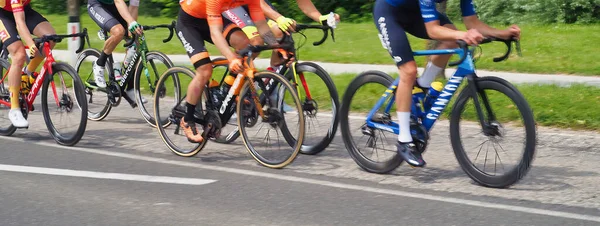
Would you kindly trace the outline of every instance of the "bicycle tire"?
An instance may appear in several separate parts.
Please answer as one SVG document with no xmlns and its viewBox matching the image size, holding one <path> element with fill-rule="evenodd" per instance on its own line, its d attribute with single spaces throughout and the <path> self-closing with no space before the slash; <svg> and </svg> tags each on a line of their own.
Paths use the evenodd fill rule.
<svg viewBox="0 0 600 226">
<path fill-rule="evenodd" d="M 42 88 L 41 103 L 43 116 L 47 127 L 50 134 L 59 145 L 72 146 L 78 143 L 83 136 L 87 125 L 87 101 L 83 84 L 76 71 L 68 64 L 60 62 L 57 62 L 52 65 L 52 70 L 53 74 L 44 81 Z M 65 136 L 61 134 L 53 124 L 48 107 L 48 89 L 53 77 L 60 72 L 66 72 L 71 78 L 73 82 L 75 98 L 76 101 L 81 110 L 80 124 L 75 133 L 71 136 Z"/>
<path fill-rule="evenodd" d="M 110 112 L 112 108 L 112 104 L 110 102 L 108 98 L 107 98 L 106 102 L 101 110 L 97 112 L 93 112 L 88 107 L 88 112 L 87 116 L 89 120 L 96 121 L 101 121 L 107 117 Z M 90 48 L 84 50 L 78 55 L 75 67 L 75 69 L 80 76 L 86 73 L 80 73 L 80 70 L 83 63 L 88 56 L 92 56 L 99 57 L 100 55 L 100 51 L 96 49 Z M 84 85 L 86 88 L 86 100 L 88 95 L 92 97 L 91 91 L 92 92 L 99 89 L 88 85 L 85 82 Z M 107 71 L 112 71 L 112 64 L 107 61 L 106 68 Z M 103 92 L 104 95 L 107 95 L 107 92 Z M 93 69 L 92 71 L 89 73 L 93 73 Z M 88 103 L 90 102 L 88 98 Z M 93 78 L 93 74 L 91 77 Z"/>
<path fill-rule="evenodd" d="M 194 156 L 200 152 L 204 147 L 208 141 L 208 139 L 206 139 L 202 142 L 189 149 L 185 149 L 180 147 L 168 136 L 168 132 L 165 130 L 170 126 L 179 127 L 179 121 L 176 123 L 172 123 L 168 126 L 164 126 L 155 125 L 160 136 L 163 141 L 168 148 L 175 154 L 179 156 L 186 157 L 190 157 Z M 157 88 L 163 87 L 169 78 L 169 76 L 173 76 L 174 80 L 173 85 L 175 86 L 174 93 L 177 94 L 181 92 L 181 79 L 177 77 L 181 74 L 183 74 L 192 78 L 195 76 L 195 73 L 191 70 L 186 67 L 177 66 L 170 68 L 162 74 L 157 84 Z M 160 99 L 156 92 L 154 98 L 154 114 L 155 122 L 162 121 L 161 117 L 160 113 L 161 112 L 156 109 L 160 109 Z M 182 101 L 186 98 L 180 95 L 175 97 L 180 101 L 174 106 L 179 106 L 181 101 Z M 170 116 L 165 115 L 166 116 L 161 116 L 166 118 Z M 199 104 L 202 100 L 201 98 Z"/>
<path fill-rule="evenodd" d="M 480 91 L 488 89 L 497 91 L 508 97 L 516 106 L 523 119 L 523 126 L 526 130 L 525 135 L 526 136 L 523 154 L 517 166 L 502 176 L 495 176 L 484 173 L 473 164 L 466 153 L 460 137 L 460 127 L 461 115 L 464 111 L 467 101 L 473 98 L 472 92 L 461 92 L 454 105 L 451 113 L 450 122 L 450 136 L 453 149 L 457 160 L 464 172 L 473 180 L 483 186 L 497 188 L 506 188 L 516 183 L 526 175 L 530 168 L 535 155 L 535 149 L 537 141 L 536 128 L 535 122 L 532 110 L 523 95 L 510 83 L 505 80 L 494 77 L 483 77 L 475 80 L 477 86 Z M 464 88 L 466 90 L 470 89 L 471 84 Z"/>
<path fill-rule="evenodd" d="M 292 145 L 292 153 L 287 158 L 282 161 L 273 161 L 260 154 L 249 139 L 246 129 L 246 120 L 243 112 L 243 98 L 239 98 L 237 104 L 238 125 L 240 125 L 240 132 L 243 142 L 251 156 L 259 163 L 264 166 L 271 168 L 282 168 L 293 162 L 300 151 L 304 137 L 304 131 L 305 127 L 304 114 L 298 114 L 299 124 L 299 135 L 296 144 Z M 301 103 L 292 85 L 285 78 L 278 74 L 272 72 L 262 71 L 254 74 L 255 81 L 261 80 L 264 77 L 270 77 L 270 79 L 274 79 L 287 89 L 291 91 L 290 94 L 295 103 L 297 112 L 302 112 L 302 108 Z M 250 85 L 253 85 L 247 79 L 246 81 L 241 89 L 239 96 L 246 96 L 250 89 L 249 90 Z M 286 126 L 279 126 L 280 131 L 289 128 Z"/>
<path fill-rule="evenodd" d="M 153 116 L 153 110 L 150 114 L 146 108 L 146 105 L 150 105 L 148 102 L 145 106 L 142 100 L 142 96 L 140 92 L 140 85 L 143 69 L 144 71 L 142 60 L 139 60 L 136 66 L 135 74 L 134 79 L 135 79 L 134 83 L 135 99 L 140 113 L 144 119 L 150 126 L 154 127 L 157 125 Z M 150 61 L 154 59 L 154 60 L 158 59 L 158 60 L 166 65 L 167 69 L 173 67 L 174 65 L 170 59 L 164 54 L 160 52 L 156 51 L 149 51 L 146 55 L 147 63 L 150 64 Z M 163 126 L 168 126 L 168 120 L 160 123 Z M 159 74 L 155 74 L 155 78 L 158 79 Z M 157 84 L 157 80 L 152 82 Z M 151 94 L 154 96 L 154 93 Z M 152 77 L 152 75 L 149 76 Z"/>
<path fill-rule="evenodd" d="M 352 136 L 351 131 L 349 117 L 351 101 L 356 92 L 360 87 L 370 83 L 374 83 L 379 84 L 385 87 L 389 87 L 394 80 L 392 77 L 385 73 L 378 71 L 367 71 L 358 75 L 349 85 L 344 94 L 340 111 L 340 124 L 343 140 L 346 148 L 353 160 L 363 169 L 369 172 L 381 174 L 387 173 L 397 168 L 403 162 L 400 156 L 396 154 L 393 157 L 386 161 L 380 162 L 376 162 L 368 158 L 361 153 Z M 382 93 L 386 89 L 381 89 Z"/>
<path fill-rule="evenodd" d="M 328 147 L 335 137 L 339 121 L 338 113 L 339 109 L 339 98 L 337 89 L 330 76 L 322 67 L 315 63 L 309 62 L 303 62 L 296 65 L 296 70 L 298 74 L 305 72 L 309 72 L 315 74 L 325 83 L 333 105 L 331 119 L 327 133 L 324 137 L 320 138 L 315 137 L 314 139 L 320 139 L 320 141 L 313 145 L 303 145 L 301 151 L 302 154 L 313 155 L 320 153 Z M 290 145 L 295 144 L 295 138 L 286 133 L 283 134 Z M 293 82 L 293 73 L 290 69 L 285 77 Z M 305 112 L 305 119 L 308 123 L 310 117 L 307 117 Z M 300 89 L 305 89 L 302 85 Z"/>
<path fill-rule="evenodd" d="M 9 123 L 5 126 L 0 127 L 0 135 L 5 136 L 11 136 L 17 129 L 17 128 L 13 126 L 7 116 L 6 118 L 8 122 Z M 5 101 L 10 102 L 10 93 L 7 86 L 5 86 L 4 81 L 0 81 L 0 95 Z M 0 76 L 4 76 L 4 74 L 9 71 L 7 70 L 10 68 L 10 64 L 6 59 L 0 58 L 1 75 Z M 11 109 L 9 108 L 5 110 L 7 111 L 6 115 L 8 115 L 8 111 Z M 7 107 L 3 105 L 2 105 L 1 107 Z"/>
</svg>

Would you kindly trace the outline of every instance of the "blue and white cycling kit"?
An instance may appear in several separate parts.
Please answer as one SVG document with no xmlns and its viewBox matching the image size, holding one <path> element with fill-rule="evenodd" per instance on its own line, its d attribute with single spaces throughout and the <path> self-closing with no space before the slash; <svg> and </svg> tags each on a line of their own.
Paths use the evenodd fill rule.
<svg viewBox="0 0 600 226">
<path fill-rule="evenodd" d="M 435 3 L 443 2 L 446 0 L 376 0 L 373 13 L 374 17 L 374 21 L 379 31 L 379 36 L 383 46 L 390 54 L 398 66 L 414 60 L 412 51 L 406 33 L 407 32 L 417 37 L 430 40 L 424 23 L 435 21 L 439 21 L 440 25 L 444 25 L 453 23 L 445 16 L 437 11 Z M 460 0 L 461 13 L 463 17 L 472 16 L 476 14 L 473 0 Z"/>
</svg>

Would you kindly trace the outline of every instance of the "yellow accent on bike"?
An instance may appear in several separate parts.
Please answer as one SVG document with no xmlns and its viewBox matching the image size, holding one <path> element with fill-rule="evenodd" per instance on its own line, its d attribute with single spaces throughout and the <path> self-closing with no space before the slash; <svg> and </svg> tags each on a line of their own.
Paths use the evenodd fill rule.
<svg viewBox="0 0 600 226">
<path fill-rule="evenodd" d="M 443 87 L 443 83 L 439 82 L 435 81 L 437 82 L 432 82 L 431 85 L 432 88 L 437 91 L 442 91 Z"/>
</svg>

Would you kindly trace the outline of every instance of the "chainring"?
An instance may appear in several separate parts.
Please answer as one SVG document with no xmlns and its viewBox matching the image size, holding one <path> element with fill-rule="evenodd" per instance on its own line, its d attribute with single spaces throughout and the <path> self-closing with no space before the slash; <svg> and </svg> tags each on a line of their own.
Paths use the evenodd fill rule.
<svg viewBox="0 0 600 226">
<path fill-rule="evenodd" d="M 217 111 L 215 110 L 208 110 L 204 116 L 205 122 L 204 128 L 203 137 L 208 138 L 218 138 L 221 134 L 221 130 L 222 126 L 221 119 Z"/>
<path fill-rule="evenodd" d="M 108 99 L 112 106 L 115 107 L 119 105 L 121 101 L 121 89 L 116 82 L 112 81 L 106 88 L 107 93 L 108 95 Z"/>
<path fill-rule="evenodd" d="M 421 124 L 412 120 L 411 121 L 410 125 L 411 135 L 414 143 L 419 153 L 424 153 L 427 147 L 429 138 L 429 135 L 426 128 Z"/>
</svg>

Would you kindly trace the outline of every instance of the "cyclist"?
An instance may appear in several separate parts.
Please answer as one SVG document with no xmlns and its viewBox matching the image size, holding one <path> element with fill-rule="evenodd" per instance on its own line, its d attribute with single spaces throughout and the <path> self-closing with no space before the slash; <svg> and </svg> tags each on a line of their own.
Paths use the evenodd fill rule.
<svg viewBox="0 0 600 226">
<path fill-rule="evenodd" d="M 491 27 L 480 21 L 476 14 L 472 0 L 461 0 L 460 4 L 463 20 L 469 31 L 464 32 L 457 29 L 447 17 L 436 10 L 436 4 L 445 0 L 376 0 L 374 8 L 374 20 L 383 46 L 393 58 L 399 70 L 400 81 L 396 93 L 396 102 L 398 122 L 400 131 L 397 146 L 398 154 L 408 163 L 413 166 L 421 167 L 426 164 L 421 155 L 415 150 L 410 131 L 410 116 L 411 94 L 414 85 L 423 88 L 428 88 L 437 74 L 441 72 L 448 62 L 450 55 L 442 55 L 432 56 L 431 61 L 426 67 L 425 71 L 416 84 L 417 66 L 414 60 L 411 48 L 407 38 L 406 32 L 423 39 L 431 39 L 442 40 L 439 49 L 457 48 L 455 40 L 462 40 L 471 45 L 476 45 L 486 36 L 490 36 L 508 39 L 512 37 L 520 38 L 520 27 L 513 25 L 505 30 L 499 30 Z"/>
<path fill-rule="evenodd" d="M 287 34 L 292 31 L 296 22 L 293 19 L 287 18 L 278 13 L 272 4 L 267 0 L 261 0 L 261 8 L 266 16 L 270 19 L 268 22 L 271 29 L 277 39 L 282 39 L 284 31 Z M 223 13 L 224 16 L 233 22 L 244 31 L 251 40 L 258 36 L 255 25 L 252 22 L 248 17 L 246 12 L 247 12 L 246 6 L 241 6 L 237 8 L 229 10 Z M 311 0 L 296 0 L 298 6 L 306 16 L 326 26 L 329 15 L 322 15 L 316 8 Z M 273 68 L 281 63 L 281 59 L 275 50 L 271 58 L 271 65 L 268 69 L 272 71 L 276 71 Z M 340 20 L 339 14 L 334 14 L 334 18 L 338 24 Z"/>
<path fill-rule="evenodd" d="M 2 44 L 6 45 L 12 59 L 11 68 L 22 68 L 27 56 L 23 42 L 29 47 L 29 54 L 34 57 L 23 71 L 23 72 L 31 76 L 43 60 L 38 50 L 33 39 L 32 34 L 39 36 L 55 34 L 55 30 L 47 20 L 47 19 L 33 9 L 30 4 L 30 0 L 0 0 L 0 6 L 3 10 L 0 10 L 0 37 Z M 14 127 L 21 128 L 26 128 L 30 125 L 23 116 L 19 106 L 19 94 L 21 90 L 21 75 L 19 70 L 9 70 L 8 74 L 11 105 L 11 109 L 8 116 Z M 53 47 L 54 43 L 50 45 Z"/>
<path fill-rule="evenodd" d="M 213 43 L 219 50 L 230 62 L 229 68 L 233 73 L 240 73 L 243 69 L 242 59 L 229 48 L 228 42 L 237 50 L 241 50 L 247 46 L 249 41 L 244 32 L 232 22 L 222 17 L 221 13 L 229 9 L 244 5 L 248 5 L 250 16 L 257 27 L 263 39 L 258 43 L 266 43 L 272 45 L 276 45 L 277 41 L 270 30 L 261 9 L 259 0 L 180 0 L 181 9 L 178 16 L 176 28 L 178 36 L 186 50 L 191 62 L 196 70 L 196 75 L 189 85 L 186 98 L 186 104 L 187 112 L 180 124 L 183 129 L 186 136 L 190 142 L 201 143 L 204 139 L 197 130 L 194 121 L 194 113 L 196 105 L 204 88 L 212 74 L 212 69 L 211 60 L 204 44 L 204 40 Z"/>
<path fill-rule="evenodd" d="M 124 0 L 88 0 L 88 12 L 92 19 L 105 31 L 109 31 L 110 37 L 105 42 L 104 47 L 98 60 L 93 63 L 93 70 L 95 82 L 98 87 L 105 88 L 107 85 L 104 76 L 105 63 L 110 56 L 112 59 L 112 52 L 127 33 L 124 27 L 127 27 L 130 34 L 131 33 L 142 34 L 142 28 L 133 17 L 132 17 Z M 133 89 L 133 80 L 131 80 L 126 91 L 128 96 L 134 96 Z"/>
</svg>

